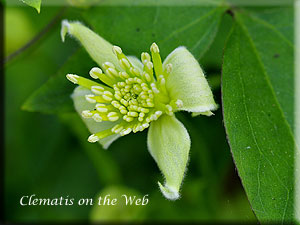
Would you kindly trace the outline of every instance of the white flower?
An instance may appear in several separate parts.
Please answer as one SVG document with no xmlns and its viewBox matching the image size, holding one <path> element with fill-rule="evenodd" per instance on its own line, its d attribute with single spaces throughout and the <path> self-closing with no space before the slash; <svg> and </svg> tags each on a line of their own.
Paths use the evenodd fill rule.
<svg viewBox="0 0 300 225">
<path fill-rule="evenodd" d="M 102 69 L 96 67 L 91 69 L 89 73 L 93 79 L 99 79 L 102 83 L 97 82 L 70 73 L 66 76 L 71 82 L 81 85 L 74 92 L 72 96 L 76 110 L 80 113 L 92 134 L 88 139 L 89 142 L 100 142 L 105 149 L 118 137 L 144 130 L 149 127 L 148 138 L 148 150 L 158 165 L 165 177 L 165 185 L 158 185 L 166 198 L 174 200 L 179 197 L 179 191 L 187 164 L 190 146 L 190 138 L 183 124 L 174 117 L 174 112 L 182 110 L 205 115 L 212 115 L 211 110 L 215 110 L 217 106 L 214 101 L 212 93 L 198 62 L 185 47 L 177 47 L 162 63 L 158 47 L 154 42 L 150 48 L 151 55 L 145 52 L 141 54 L 141 61 L 134 57 L 126 57 L 120 47 L 112 45 L 79 22 L 71 22 L 63 20 L 61 33 L 63 42 L 67 33 L 78 39 L 90 55 Z"/>
</svg>

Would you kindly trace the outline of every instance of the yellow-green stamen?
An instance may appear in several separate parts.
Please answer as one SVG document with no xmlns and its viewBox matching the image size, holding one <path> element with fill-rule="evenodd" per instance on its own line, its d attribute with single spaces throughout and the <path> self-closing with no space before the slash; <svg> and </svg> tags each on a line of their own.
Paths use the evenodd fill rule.
<svg viewBox="0 0 300 225">
<path fill-rule="evenodd" d="M 119 71 L 113 63 L 109 62 L 102 63 L 103 72 L 99 67 L 92 68 L 89 74 L 92 78 L 100 80 L 107 85 L 104 85 L 79 76 L 71 74 L 66 77 L 72 82 L 80 85 L 91 90 L 92 94 L 86 95 L 86 100 L 90 103 L 95 105 L 95 109 L 90 111 L 85 109 L 82 113 L 82 117 L 94 119 L 96 122 L 109 121 L 113 122 L 120 121 L 119 123 L 110 129 L 94 134 L 89 137 L 88 141 L 92 142 L 96 142 L 101 139 L 113 134 L 119 134 L 123 136 L 133 132 L 143 131 L 144 129 L 148 128 L 151 122 L 158 119 L 163 114 L 172 115 L 182 104 L 182 100 L 170 100 L 165 84 L 166 80 L 172 69 L 172 65 L 168 64 L 163 70 L 163 68 L 158 46 L 154 42 L 150 49 L 152 57 L 147 53 L 141 53 L 141 60 L 143 64 L 143 71 L 135 67 L 123 53 L 121 48 L 117 46 L 113 46 L 113 51 L 119 61 L 120 66 L 125 71 Z"/>
</svg>

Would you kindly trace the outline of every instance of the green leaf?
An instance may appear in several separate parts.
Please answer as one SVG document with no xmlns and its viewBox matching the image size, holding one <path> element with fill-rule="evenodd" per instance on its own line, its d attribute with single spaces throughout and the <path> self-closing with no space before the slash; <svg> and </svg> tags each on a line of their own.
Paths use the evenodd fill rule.
<svg viewBox="0 0 300 225">
<path fill-rule="evenodd" d="M 83 71 L 83 75 L 87 76 L 89 70 L 95 65 L 83 48 L 72 55 L 56 74 L 56 75 L 52 77 L 42 86 L 33 93 L 26 101 L 21 108 L 28 111 L 36 111 L 46 113 L 59 113 L 70 112 L 74 111 L 73 103 L 70 97 L 74 89 L 74 84 L 70 83 L 66 78 L 66 74 L 71 73 L 77 73 Z"/>
<path fill-rule="evenodd" d="M 89 24 L 92 25 L 93 30 L 111 43 L 119 45 L 123 50 L 126 55 L 133 55 L 139 57 L 143 51 L 148 51 L 151 44 L 155 41 L 159 44 L 161 50 L 162 56 L 166 56 L 177 47 L 181 45 L 187 46 L 198 60 L 207 50 L 214 39 L 223 13 L 227 9 L 223 6 L 215 7 L 168 7 L 168 8 L 160 6 L 156 7 L 151 6 L 145 7 L 114 7 L 98 7 L 92 8 L 85 13 L 84 16 Z M 26 104 L 25 109 L 43 112 L 56 113 L 62 110 L 69 111 L 71 103 L 68 99 L 72 92 L 71 84 L 67 84 L 65 76 L 68 72 L 80 75 L 88 74 L 89 71 L 94 65 L 87 54 L 77 55 L 72 56 L 59 72 L 47 82 L 36 92 L 32 95 Z M 110 18 L 111 22 L 107 24 L 107 18 Z"/>
<path fill-rule="evenodd" d="M 286 8 L 278 8 L 259 9 L 252 12 L 238 14 L 238 19 L 240 22 L 246 29 L 254 45 L 256 53 L 260 59 L 260 63 L 268 77 L 270 82 L 274 89 L 274 93 L 292 130 L 294 130 L 294 64 L 293 29 L 293 8 Z"/>
<path fill-rule="evenodd" d="M 224 120 L 227 134 L 236 166 L 249 200 L 256 215 L 261 222 L 291 222 L 295 216 L 293 212 L 294 184 L 294 149 L 295 145 L 292 132 L 293 120 L 293 54 L 293 45 L 283 34 L 281 30 L 277 28 L 275 20 L 281 20 L 282 16 L 270 17 L 264 17 L 269 12 L 261 10 L 256 14 L 245 11 L 235 12 L 236 22 L 226 44 L 224 55 L 222 86 Z M 289 19 L 293 19 L 293 9 L 274 9 L 270 10 L 281 15 L 281 11 L 289 10 Z"/>
<path fill-rule="evenodd" d="M 162 115 L 157 121 L 153 121 L 150 126 L 148 133 L 148 149 L 151 155 L 154 159 L 162 172 L 165 178 L 165 182 L 164 186 L 158 182 L 160 188 L 165 197 L 171 200 L 176 200 L 179 196 L 179 190 L 183 179 L 187 164 L 189 154 L 190 146 L 190 138 L 188 133 L 186 129 L 182 123 L 173 116 Z"/>
<path fill-rule="evenodd" d="M 154 6 L 133 6 L 113 7 L 96 7 L 89 10 L 83 15 L 87 22 L 91 25 L 93 29 L 108 41 L 121 47 L 126 55 L 136 55 L 138 58 L 143 51 L 149 51 L 149 46 L 155 41 L 160 48 L 160 53 L 163 59 L 172 51 L 179 46 L 186 46 L 198 60 L 207 51 L 213 41 L 216 34 L 223 14 L 227 8 L 220 3 L 219 5 L 210 6 L 204 5 L 174 7 Z M 110 23 L 107 22 L 107 18 L 110 18 Z"/>
<path fill-rule="evenodd" d="M 41 1 L 42 0 L 19 0 L 30 6 L 36 9 L 38 13 L 40 13 Z"/>
</svg>

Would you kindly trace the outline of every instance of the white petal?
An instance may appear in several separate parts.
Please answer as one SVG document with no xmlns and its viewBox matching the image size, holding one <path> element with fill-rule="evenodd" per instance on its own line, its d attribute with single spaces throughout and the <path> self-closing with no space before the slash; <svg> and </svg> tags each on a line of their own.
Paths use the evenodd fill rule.
<svg viewBox="0 0 300 225">
<path fill-rule="evenodd" d="M 118 70 L 122 71 L 118 61 L 117 56 L 113 52 L 113 45 L 88 28 L 79 22 L 74 22 L 66 20 L 62 20 L 61 37 L 64 42 L 67 33 L 79 40 L 94 61 L 101 67 L 103 63 L 108 62 L 113 63 Z"/>
<path fill-rule="evenodd" d="M 179 109 L 191 112 L 204 112 L 212 110 L 216 110 L 217 106 L 213 98 L 212 92 L 210 88 L 202 70 L 199 64 L 192 54 L 184 47 L 178 47 L 167 57 L 163 64 L 164 69 L 168 64 L 172 64 L 172 70 L 166 81 L 166 86 L 171 98 L 175 100 L 180 99 L 183 103 L 182 107 Z"/>
<path fill-rule="evenodd" d="M 188 133 L 183 124 L 179 121 L 173 116 L 163 115 L 156 121 L 151 122 L 148 134 L 148 149 L 163 174 L 165 178 L 165 185 L 158 184 L 161 190 L 165 197 L 171 200 L 176 200 L 179 196 L 179 190 L 183 179 L 187 164 L 189 155 L 190 145 L 190 138 Z"/>
<path fill-rule="evenodd" d="M 75 87 L 74 93 L 73 91 L 72 97 L 74 104 L 76 110 L 91 133 L 96 133 L 105 130 L 110 129 L 120 122 L 117 122 L 119 121 L 113 122 L 107 121 L 97 122 L 92 119 L 88 118 L 82 118 L 81 113 L 85 110 L 92 110 L 95 108 L 95 104 L 92 104 L 86 101 L 85 96 L 92 93 L 90 90 L 80 86 L 76 88 Z M 99 140 L 98 142 L 102 145 L 104 149 L 107 149 L 111 143 L 121 136 L 118 134 L 114 134 Z"/>
</svg>

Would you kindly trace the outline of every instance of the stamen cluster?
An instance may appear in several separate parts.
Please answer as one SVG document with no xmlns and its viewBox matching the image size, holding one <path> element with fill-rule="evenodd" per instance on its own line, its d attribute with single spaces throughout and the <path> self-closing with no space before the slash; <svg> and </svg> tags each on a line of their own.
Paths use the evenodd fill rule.
<svg viewBox="0 0 300 225">
<path fill-rule="evenodd" d="M 95 110 L 86 110 L 81 113 L 84 118 L 91 118 L 98 122 L 105 121 L 109 121 L 113 122 L 118 121 L 118 123 L 110 129 L 91 135 L 88 140 L 91 142 L 95 142 L 114 133 L 118 133 L 122 136 L 126 135 L 132 132 L 142 131 L 149 127 L 151 121 L 157 120 L 163 113 L 170 115 L 178 108 L 182 106 L 182 100 L 170 100 L 166 87 L 166 80 L 172 69 L 172 65 L 168 64 L 164 71 L 163 69 L 158 47 L 154 42 L 150 48 L 152 57 L 147 53 L 142 53 L 141 58 L 142 64 L 138 65 L 134 65 L 123 53 L 120 47 L 114 46 L 113 51 L 119 60 L 119 65 L 123 70 L 118 70 L 115 65 L 110 62 L 105 62 L 102 66 L 104 72 L 98 67 L 91 69 L 90 76 L 95 79 L 100 79 L 105 85 L 68 73 L 67 78 L 74 83 L 78 84 L 91 90 L 92 94 L 84 96 L 88 102 L 95 104 Z"/>
</svg>

